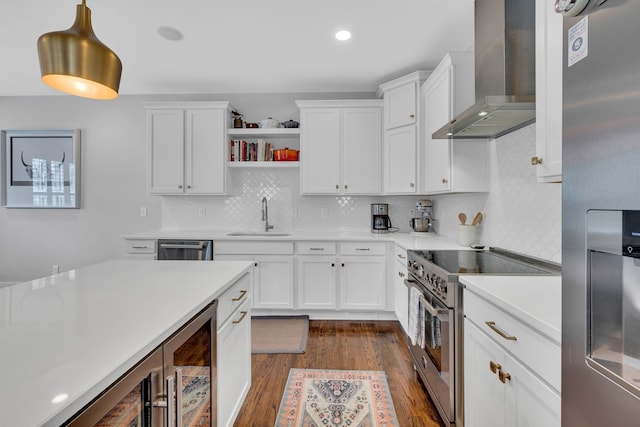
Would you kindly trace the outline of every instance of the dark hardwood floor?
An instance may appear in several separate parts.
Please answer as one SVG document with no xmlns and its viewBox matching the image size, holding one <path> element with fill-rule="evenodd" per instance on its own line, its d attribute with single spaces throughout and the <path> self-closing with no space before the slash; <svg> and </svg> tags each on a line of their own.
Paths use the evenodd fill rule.
<svg viewBox="0 0 640 427">
<path fill-rule="evenodd" d="M 417 378 L 399 323 L 391 321 L 341 321 L 311 320 L 306 352 L 302 354 L 252 354 L 252 385 L 246 400 L 234 425 L 236 427 L 273 427 L 290 369 L 296 368 L 355 370 L 381 370 L 385 371 L 400 427 L 443 427 L 440 420 L 422 385 Z"/>
</svg>

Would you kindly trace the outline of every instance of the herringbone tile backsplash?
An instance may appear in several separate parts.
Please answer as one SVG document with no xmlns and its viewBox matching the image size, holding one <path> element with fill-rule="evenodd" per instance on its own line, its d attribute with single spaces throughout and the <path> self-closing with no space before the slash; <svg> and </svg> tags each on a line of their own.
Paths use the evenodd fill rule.
<svg viewBox="0 0 640 427">
<path fill-rule="evenodd" d="M 175 229 L 261 230 L 261 199 L 266 196 L 269 201 L 269 217 L 275 231 L 308 231 L 323 230 L 366 231 L 370 229 L 370 203 L 389 203 L 392 224 L 403 232 L 409 232 L 410 211 L 420 196 L 300 196 L 299 170 L 295 168 L 243 168 L 229 170 L 229 196 L 162 197 L 162 229 Z M 490 142 L 491 185 L 489 194 L 469 194 L 430 196 L 434 202 L 437 233 L 457 239 L 457 212 L 464 212 L 471 218 L 478 211 L 484 212 L 485 218 L 480 227 L 482 244 L 498 247 L 557 262 L 561 262 L 561 186 L 557 184 L 537 184 L 534 169 L 528 161 L 535 153 L 535 124 Z"/>
</svg>

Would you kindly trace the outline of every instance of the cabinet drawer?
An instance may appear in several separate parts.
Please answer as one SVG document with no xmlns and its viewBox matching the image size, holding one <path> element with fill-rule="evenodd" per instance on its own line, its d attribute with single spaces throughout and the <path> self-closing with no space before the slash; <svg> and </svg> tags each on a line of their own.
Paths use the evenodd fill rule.
<svg viewBox="0 0 640 427">
<path fill-rule="evenodd" d="M 216 241 L 214 248 L 214 260 L 216 254 L 245 254 L 254 255 L 258 254 L 279 255 L 294 254 L 293 242 L 279 242 L 257 241 Z"/>
<path fill-rule="evenodd" d="M 297 254 L 312 255 L 332 255 L 336 254 L 336 243 L 332 242 L 296 242 L 295 246 Z"/>
<path fill-rule="evenodd" d="M 222 294 L 218 299 L 217 315 L 218 327 L 222 326 L 226 319 L 242 304 L 246 301 L 250 300 L 251 294 L 250 295 L 251 285 L 250 274 L 248 273 L 243 276 L 229 289 Z"/>
<path fill-rule="evenodd" d="M 400 246 L 396 245 L 395 248 L 395 257 L 394 259 L 399 262 L 406 267 L 407 263 L 407 250 L 403 248 Z"/>
<path fill-rule="evenodd" d="M 464 295 L 464 311 L 465 317 L 476 325 L 497 343 L 521 361 L 530 369 L 557 390 L 561 391 L 561 349 L 560 345 L 501 309 L 497 306 L 478 296 L 471 291 L 465 290 Z"/>
<path fill-rule="evenodd" d="M 152 254 L 156 252 L 156 240 L 149 239 L 141 240 L 132 240 L 126 239 L 126 252 L 130 254 Z"/>
<path fill-rule="evenodd" d="M 339 248 L 340 254 L 345 255 L 385 255 L 386 251 L 386 246 L 384 243 L 354 242 L 349 242 L 345 243 L 340 243 Z"/>
</svg>

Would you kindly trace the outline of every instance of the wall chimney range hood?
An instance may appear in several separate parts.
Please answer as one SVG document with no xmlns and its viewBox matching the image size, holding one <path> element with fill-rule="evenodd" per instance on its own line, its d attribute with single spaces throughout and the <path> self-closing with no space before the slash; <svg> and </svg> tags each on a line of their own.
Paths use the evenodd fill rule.
<svg viewBox="0 0 640 427">
<path fill-rule="evenodd" d="M 433 139 L 447 139 L 496 138 L 535 122 L 535 2 L 531 0 L 475 0 L 475 104 L 456 117 L 433 134 Z"/>
</svg>

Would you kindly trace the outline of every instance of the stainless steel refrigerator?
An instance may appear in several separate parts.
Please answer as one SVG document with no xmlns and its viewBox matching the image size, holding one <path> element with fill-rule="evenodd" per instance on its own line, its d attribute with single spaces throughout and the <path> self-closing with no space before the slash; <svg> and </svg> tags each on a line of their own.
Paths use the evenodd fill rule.
<svg viewBox="0 0 640 427">
<path fill-rule="evenodd" d="M 556 9 L 566 9 L 564 20 L 563 113 L 563 178 L 562 331 L 562 426 L 640 426 L 640 0 L 557 0 Z"/>
</svg>

